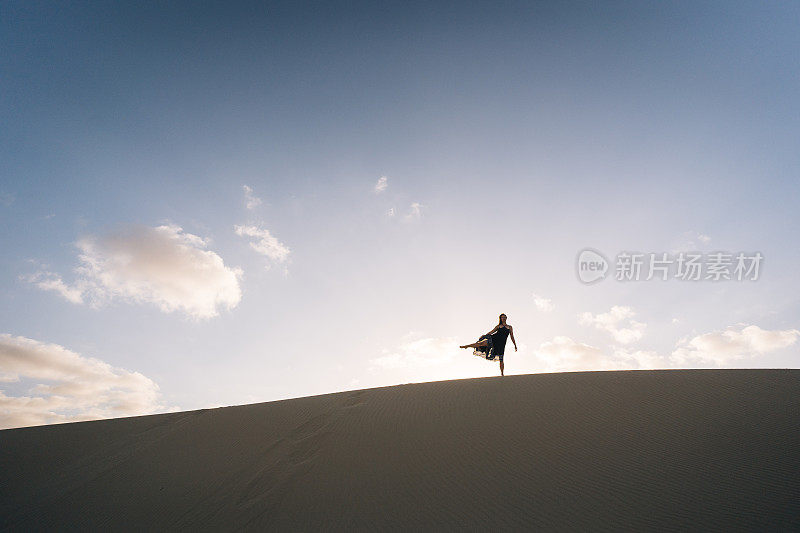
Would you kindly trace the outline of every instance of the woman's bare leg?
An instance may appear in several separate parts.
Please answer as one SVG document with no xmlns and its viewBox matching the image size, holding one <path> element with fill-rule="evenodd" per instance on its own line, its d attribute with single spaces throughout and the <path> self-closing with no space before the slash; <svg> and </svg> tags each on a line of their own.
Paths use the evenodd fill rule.
<svg viewBox="0 0 800 533">
<path fill-rule="evenodd" d="M 486 346 L 488 345 L 488 341 L 485 339 L 472 344 L 464 345 L 460 346 L 460 348 L 475 348 L 479 347 Z"/>
<path fill-rule="evenodd" d="M 499 364 L 500 365 L 501 375 L 502 376 L 504 376 L 504 362 L 501 360 Z"/>
</svg>

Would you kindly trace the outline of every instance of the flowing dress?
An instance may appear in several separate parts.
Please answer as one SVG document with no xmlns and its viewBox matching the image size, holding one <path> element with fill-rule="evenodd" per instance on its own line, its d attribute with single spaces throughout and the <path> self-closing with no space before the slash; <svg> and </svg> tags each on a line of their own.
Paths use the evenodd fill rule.
<svg viewBox="0 0 800 533">
<path fill-rule="evenodd" d="M 494 360 L 501 361 L 503 360 L 505 345 L 510 331 L 507 326 L 503 326 L 491 335 L 487 334 L 481 336 L 478 341 L 486 339 L 488 342 L 487 346 L 482 346 L 475 348 L 473 354 L 488 360 Z"/>
</svg>

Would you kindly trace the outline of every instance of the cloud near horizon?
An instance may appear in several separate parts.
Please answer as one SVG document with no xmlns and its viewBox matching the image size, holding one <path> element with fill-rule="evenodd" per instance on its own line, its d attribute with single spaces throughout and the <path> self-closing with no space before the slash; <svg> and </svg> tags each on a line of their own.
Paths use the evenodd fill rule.
<svg viewBox="0 0 800 533">
<path fill-rule="evenodd" d="M 371 365 L 387 369 L 412 368 L 422 366 L 434 366 L 449 363 L 459 354 L 459 349 L 455 338 L 451 337 L 441 338 L 408 338 L 393 350 L 384 350 L 383 354 L 370 360 Z"/>
<path fill-rule="evenodd" d="M 565 336 L 558 336 L 541 344 L 533 353 L 536 358 L 535 371 L 564 371 L 690 368 L 705 367 L 710 363 L 717 367 L 728 365 L 738 360 L 751 360 L 756 357 L 794 345 L 800 335 L 799 330 L 766 330 L 754 325 L 739 324 L 725 329 L 696 336 L 690 339 L 680 339 L 671 353 L 663 355 L 651 350 L 630 350 L 618 347 L 607 353 L 600 348 L 575 341 Z"/>
<path fill-rule="evenodd" d="M 181 311 L 194 318 L 202 319 L 217 316 L 219 308 L 232 309 L 240 302 L 242 293 L 239 283 L 242 273 L 240 269 L 227 267 L 220 256 L 206 248 L 207 241 L 174 225 L 164 225 L 156 227 L 131 226 L 121 231 L 100 237 L 90 236 L 80 239 L 77 243 L 80 265 L 76 270 L 77 278 L 73 284 L 66 284 L 57 273 L 39 271 L 25 279 L 41 289 L 55 291 L 72 303 L 88 303 L 97 308 L 109 301 L 118 300 L 127 302 L 153 304 L 165 312 Z"/>
<path fill-rule="evenodd" d="M 7 396 L 4 390 L 0 389 L 0 428 L 7 428 L 148 414 L 165 409 L 159 402 L 160 394 L 157 384 L 140 373 L 114 367 L 100 360 L 82 356 L 56 344 L 48 344 L 25 337 L 0 334 L 0 383 L 14 383 L 28 378 L 37 382 L 24 396 Z"/>
<path fill-rule="evenodd" d="M 563 335 L 556 336 L 531 350 L 521 345 L 518 353 L 505 350 L 511 357 L 506 366 L 510 373 L 672 369 L 708 367 L 709 363 L 721 368 L 736 361 L 750 359 L 791 346 L 800 338 L 800 330 L 766 330 L 754 325 L 739 324 L 720 331 L 714 331 L 678 341 L 672 351 L 663 354 L 652 350 L 631 348 L 627 346 L 611 345 L 605 349 L 578 341 Z M 463 377 L 475 377 L 493 371 L 476 357 L 465 357 L 466 352 L 457 348 L 457 340 L 452 337 L 423 337 L 409 333 L 395 349 L 384 349 L 382 354 L 369 360 L 372 372 L 390 373 L 408 376 L 414 381 L 425 381 Z M 628 313 L 621 314 L 629 318 Z"/>
<path fill-rule="evenodd" d="M 717 331 L 696 336 L 691 339 L 679 341 L 676 348 L 671 355 L 672 362 L 679 365 L 712 363 L 721 366 L 735 360 L 746 359 L 791 346 L 795 343 L 800 333 L 797 329 L 783 330 L 766 330 L 754 325 L 737 324 L 729 327 L 722 331 Z"/>
<path fill-rule="evenodd" d="M 381 353 L 369 359 L 370 386 L 389 385 L 400 383 L 423 382 L 478 377 L 497 370 L 487 366 L 487 362 L 472 355 L 472 350 L 460 349 L 458 340 L 453 337 L 425 337 L 414 331 L 403 337 L 398 345 L 390 349 L 383 349 Z"/>
<path fill-rule="evenodd" d="M 608 363 L 601 349 L 590 345 L 578 342 L 566 336 L 556 336 L 552 340 L 543 342 L 533 353 L 545 371 L 566 371 L 578 369 L 594 369 L 605 368 Z"/>
<path fill-rule="evenodd" d="M 533 370 L 537 372 L 601 371 L 607 370 L 646 369 L 666 368 L 664 359 L 654 352 L 637 350 L 629 352 L 623 349 L 615 349 L 610 354 L 597 347 L 576 341 L 566 336 L 556 336 L 551 340 L 543 342 L 533 353 L 535 358 Z"/>
</svg>

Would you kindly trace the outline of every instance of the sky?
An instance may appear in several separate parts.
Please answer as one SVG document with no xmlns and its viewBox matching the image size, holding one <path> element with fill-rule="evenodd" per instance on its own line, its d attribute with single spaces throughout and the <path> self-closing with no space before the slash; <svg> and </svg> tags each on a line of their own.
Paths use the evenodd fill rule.
<svg viewBox="0 0 800 533">
<path fill-rule="evenodd" d="M 499 375 L 499 366 L 458 348 L 492 329 L 506 312 L 519 348 L 506 347 L 505 373 L 668 368 L 798 368 L 800 342 L 799 218 L 800 168 L 800 4 L 782 2 L 174 2 L 0 3 L 0 399 L 0 428 L 252 403 L 400 383 Z M 699 254 L 707 267 L 714 253 L 764 257 L 752 279 L 628 279 L 615 278 L 620 253 L 659 255 Z M 589 248 L 607 260 L 607 276 L 589 284 L 580 280 L 577 256 Z"/>
</svg>

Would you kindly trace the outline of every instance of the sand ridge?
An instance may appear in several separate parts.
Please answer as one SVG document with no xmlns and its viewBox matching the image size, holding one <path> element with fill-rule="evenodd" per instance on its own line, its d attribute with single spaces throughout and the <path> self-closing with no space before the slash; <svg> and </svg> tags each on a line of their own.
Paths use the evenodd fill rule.
<svg viewBox="0 0 800 533">
<path fill-rule="evenodd" d="M 400 385 L 257 404 L 168 414 L 0 431 L 0 530 L 75 528 L 204 530 L 275 529 L 535 529 L 551 531 L 688 530 L 789 530 L 800 526 L 800 370 L 672 370 L 539 374 Z"/>
</svg>

